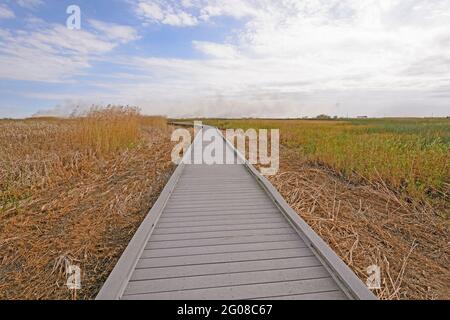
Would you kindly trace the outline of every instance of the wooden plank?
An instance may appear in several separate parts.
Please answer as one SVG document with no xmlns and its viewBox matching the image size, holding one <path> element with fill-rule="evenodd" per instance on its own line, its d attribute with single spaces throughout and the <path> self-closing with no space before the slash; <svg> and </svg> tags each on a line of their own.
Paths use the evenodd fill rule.
<svg viewBox="0 0 450 320">
<path fill-rule="evenodd" d="M 331 278 L 323 278 L 321 279 L 303 280 L 279 282 L 274 283 L 254 284 L 212 288 L 185 290 L 155 293 L 151 293 L 132 295 L 124 295 L 122 299 L 134 299 L 138 300 L 145 299 L 172 299 L 193 300 L 240 299 L 249 299 L 273 295 L 280 295 L 282 294 L 291 295 L 336 290 L 337 288 L 335 281 Z"/>
<path fill-rule="evenodd" d="M 174 189 L 173 196 L 179 197 L 183 196 L 185 197 L 189 195 L 197 195 L 199 196 L 204 195 L 203 191 L 208 191 L 208 194 L 217 195 L 221 195 L 222 190 L 227 190 L 227 194 L 232 195 L 238 194 L 239 195 L 255 194 L 262 195 L 260 194 L 266 195 L 262 189 L 253 187 L 249 188 L 243 188 L 238 185 L 233 186 L 235 187 L 227 187 L 229 188 L 222 187 L 214 189 L 210 188 L 197 188 L 201 190 L 196 191 L 191 187 L 186 190 Z"/>
<path fill-rule="evenodd" d="M 252 192 L 260 192 L 260 190 L 257 190 L 253 187 L 247 187 L 235 186 L 233 187 L 229 187 L 213 188 L 215 189 L 209 188 L 194 188 L 194 187 L 183 189 L 178 189 L 173 192 L 174 195 L 186 195 L 186 196 L 190 195 L 194 196 L 210 194 L 214 197 L 222 196 L 225 192 L 230 194 L 236 193 L 240 194 L 244 194 Z"/>
<path fill-rule="evenodd" d="M 167 257 L 193 255 L 216 253 L 244 252 L 251 251 L 260 251 L 276 249 L 282 249 L 303 248 L 307 246 L 300 240 L 292 240 L 288 241 L 266 242 L 231 244 L 226 244 L 210 246 L 200 246 L 176 248 L 158 249 L 145 249 L 141 257 L 144 258 Z"/>
<path fill-rule="evenodd" d="M 227 253 L 215 253 L 199 255 L 189 255 L 173 257 L 151 258 L 146 258 L 142 255 L 136 266 L 136 269 L 160 267 L 173 266 L 186 266 L 204 264 L 218 263 L 238 261 L 250 261 L 272 259 L 288 258 L 312 256 L 314 255 L 309 248 L 296 248 L 292 249 L 277 249 L 262 251 L 233 252 Z"/>
<path fill-rule="evenodd" d="M 189 167 L 187 171 L 185 171 L 185 174 L 190 174 L 188 173 L 207 170 L 213 170 L 230 171 L 230 167 L 234 170 L 243 170 L 241 165 L 228 165 L 225 167 L 222 165 L 214 164 L 208 165 L 207 169 L 205 169 L 204 165 L 200 164 L 191 164 L 193 165 L 189 165 Z"/>
<path fill-rule="evenodd" d="M 197 186 L 200 187 L 210 187 L 219 189 L 226 186 L 233 187 L 233 186 L 237 187 L 241 185 L 242 184 L 248 186 L 253 186 L 257 183 L 255 181 L 251 179 L 246 178 L 244 179 L 234 180 L 230 180 L 222 179 L 220 180 L 214 179 L 210 181 L 206 179 L 203 179 L 195 181 L 180 181 L 180 183 L 176 186 L 179 188 L 184 188 L 182 187 L 188 188 Z"/>
<path fill-rule="evenodd" d="M 151 239 L 147 244 L 146 249 L 169 248 L 181 248 L 192 247 L 211 246 L 229 244 L 256 243 L 265 243 L 277 241 L 296 240 L 300 239 L 297 234 L 293 233 L 288 234 L 262 235 L 247 236 L 249 235 L 240 236 L 226 237 L 199 239 L 182 240 L 174 241 L 155 241 Z"/>
<path fill-rule="evenodd" d="M 176 186 L 180 189 L 184 188 L 183 187 L 187 188 L 196 187 L 209 187 L 219 189 L 225 187 L 229 187 L 248 186 L 252 187 L 255 186 L 256 182 L 250 179 L 243 179 L 232 181 L 233 180 L 228 180 L 228 181 L 224 179 L 220 180 L 215 179 L 210 181 L 204 180 L 194 181 L 196 182 L 180 181 L 180 183 Z"/>
<path fill-rule="evenodd" d="M 295 233 L 290 226 L 285 228 L 267 229 L 246 230 L 228 231 L 208 232 L 196 233 L 176 234 L 152 235 L 152 241 L 168 241 L 173 240 L 194 239 L 217 238 L 225 237 L 246 236 L 258 235 L 281 234 L 288 234 Z"/>
<path fill-rule="evenodd" d="M 226 175 L 222 176 L 211 171 L 211 174 L 207 174 L 206 176 L 202 177 L 197 176 L 189 177 L 183 177 L 183 179 L 178 186 L 187 185 L 196 185 L 198 184 L 203 185 L 207 184 L 209 185 L 213 184 L 215 186 L 221 186 L 225 184 L 233 184 L 237 185 L 241 182 L 252 184 L 256 183 L 244 175 L 247 173 L 243 172 L 239 173 L 233 177 L 234 173 L 229 171 Z"/>
<path fill-rule="evenodd" d="M 252 213 L 256 214 L 259 212 L 269 212 L 281 214 L 276 209 L 276 207 L 272 207 L 266 204 L 266 205 L 259 204 L 243 205 L 237 206 L 233 204 L 228 205 L 228 207 L 225 203 L 218 205 L 200 205 L 193 207 L 186 208 L 180 207 L 173 207 L 167 208 L 167 213 L 174 213 L 179 214 L 192 215 L 192 213 L 205 214 L 220 214 L 220 212 L 227 213 L 238 213 L 236 212 L 245 213 Z"/>
<path fill-rule="evenodd" d="M 280 216 L 274 216 L 270 215 L 269 217 L 261 218 L 234 219 L 223 219 L 193 221 L 191 219 L 183 221 L 174 221 L 160 220 L 158 224 L 158 228 L 183 228 L 188 227 L 211 226 L 240 225 L 256 225 L 263 224 L 284 223 L 287 221 Z"/>
<path fill-rule="evenodd" d="M 185 182 L 178 184 L 179 190 L 185 189 L 184 191 L 188 192 L 191 190 L 209 190 L 210 187 L 213 190 L 230 189 L 239 188 L 243 189 L 244 188 L 254 188 L 256 182 L 249 180 L 242 180 L 240 181 L 232 181 L 228 182 L 224 181 L 220 181 L 220 183 L 215 186 L 211 186 L 213 182 L 207 182 L 209 181 L 191 183 Z M 217 183 L 217 179 L 216 181 L 213 183 Z"/>
<path fill-rule="evenodd" d="M 240 190 L 236 191 L 232 190 L 229 191 L 225 194 L 222 193 L 222 191 L 214 193 L 213 191 L 209 190 L 207 194 L 209 197 L 214 198 L 221 195 L 221 199 L 234 199 L 235 197 L 240 198 L 253 198 L 258 196 L 262 196 L 267 197 L 263 191 L 258 190 L 245 192 Z M 200 199 L 204 199 L 205 194 L 203 191 L 200 193 L 192 193 L 194 192 L 184 193 L 186 192 L 180 193 L 174 192 L 171 196 L 171 200 Z"/>
<path fill-rule="evenodd" d="M 221 212 L 219 211 L 215 213 L 213 212 L 202 211 L 190 212 L 182 213 L 184 212 L 176 212 L 166 213 L 168 218 L 173 219 L 192 219 L 203 220 L 215 218 L 226 219 L 231 219 L 235 218 L 238 219 L 241 217 L 247 217 L 256 218 L 267 217 L 267 213 L 273 215 L 271 216 L 277 215 L 277 217 L 281 213 L 272 211 L 240 212 L 235 212 L 231 211 L 227 212 Z"/>
<path fill-rule="evenodd" d="M 321 266 L 315 267 L 297 269 L 291 269 L 256 271 L 229 274 L 207 275 L 188 277 L 169 279 L 163 279 L 136 281 L 131 281 L 125 291 L 125 295 L 185 290 L 196 289 L 226 287 L 236 285 L 253 284 L 275 282 L 325 278 L 329 277 L 329 273 Z"/>
<path fill-rule="evenodd" d="M 231 204 L 227 207 L 224 203 L 223 205 L 211 208 L 211 206 L 192 207 L 187 210 L 187 208 L 179 207 L 175 207 L 167 208 L 167 212 L 190 213 L 189 211 L 194 211 L 199 213 L 202 212 L 212 213 L 223 212 L 242 212 L 240 213 L 259 211 L 259 212 L 266 211 L 277 212 L 276 207 L 270 207 L 266 204 L 267 205 L 246 205 L 236 206 Z"/>
<path fill-rule="evenodd" d="M 187 179 L 185 178 L 179 182 L 178 187 L 182 188 L 183 186 L 187 187 L 196 186 L 212 187 L 235 186 L 239 185 L 242 183 L 246 185 L 252 186 L 257 183 L 253 180 L 248 178 L 248 177 L 236 179 L 230 178 L 222 178 L 221 180 L 217 180 L 215 176 L 214 178 L 210 179 Z"/>
<path fill-rule="evenodd" d="M 251 183 L 233 183 L 216 185 L 212 186 L 212 182 L 204 185 L 195 184 L 191 184 L 184 186 L 177 186 L 177 189 L 173 191 L 175 195 L 180 195 L 200 193 L 206 191 L 215 194 L 226 191 L 231 193 L 230 194 L 238 192 L 243 193 L 255 193 L 264 194 L 264 191 L 261 189 L 256 187 L 253 182 Z"/>
<path fill-rule="evenodd" d="M 334 290 L 332 291 L 327 291 L 314 293 L 310 293 L 294 295 L 284 295 L 275 297 L 271 296 L 267 297 L 261 297 L 254 300 L 349 300 L 341 290 Z"/>
<path fill-rule="evenodd" d="M 210 172 L 218 173 L 218 175 L 226 176 L 229 173 L 233 174 L 233 173 L 237 174 L 243 172 L 246 168 L 241 165 L 242 164 L 236 165 L 226 165 L 214 164 L 210 165 L 201 164 L 197 165 L 189 165 L 188 170 L 184 172 L 184 176 L 189 177 L 203 177 L 207 176 Z"/>
<path fill-rule="evenodd" d="M 188 211 L 191 209 L 200 209 L 204 208 L 212 210 L 222 208 L 233 208 L 240 209 L 251 207 L 262 208 L 268 208 L 272 207 L 275 208 L 273 204 L 270 200 L 266 199 L 255 200 L 253 201 L 246 199 L 238 200 L 230 202 L 229 200 L 217 200 L 211 199 L 200 202 L 182 201 L 173 202 L 169 201 L 167 205 L 167 210 L 178 209 Z"/>
<path fill-rule="evenodd" d="M 170 216 L 165 215 L 160 218 L 160 223 L 184 223 L 193 222 L 191 223 L 200 222 L 205 222 L 212 221 L 210 222 L 221 221 L 227 221 L 236 222 L 248 220 L 262 221 L 272 219 L 278 219 L 281 217 L 282 221 L 285 221 L 281 214 L 274 215 L 273 213 L 261 213 L 256 216 L 253 214 L 247 214 L 243 213 L 238 215 L 218 214 L 195 216 Z"/>
<path fill-rule="evenodd" d="M 219 185 L 228 184 L 236 184 L 242 182 L 249 183 L 253 183 L 255 182 L 250 179 L 249 179 L 241 174 L 237 175 L 234 177 L 230 176 L 233 174 L 230 171 L 226 176 L 222 176 L 214 174 L 215 175 L 207 175 L 204 177 L 195 176 L 191 177 L 187 177 L 185 176 L 181 182 L 180 180 L 180 186 L 184 184 L 187 185 L 196 184 L 198 183 L 211 185 L 211 183 L 217 184 L 216 183 L 218 182 L 217 178 L 221 178 Z"/>
<path fill-rule="evenodd" d="M 243 172 L 238 174 L 233 178 L 233 172 L 228 172 L 227 174 L 221 177 L 220 175 L 206 173 L 202 173 L 206 176 L 201 177 L 199 173 L 195 176 L 189 177 L 184 176 L 182 181 L 180 181 L 180 186 L 184 184 L 185 185 L 198 184 L 196 183 L 203 184 L 209 184 L 214 183 L 214 185 L 218 185 L 229 184 L 233 183 L 234 184 L 241 182 L 250 183 L 248 184 L 255 183 L 252 179 L 248 179 Z M 222 179 L 217 181 L 216 177 Z"/>
<path fill-rule="evenodd" d="M 228 208 L 222 207 L 224 208 L 196 208 L 195 210 L 189 211 L 183 210 L 182 208 L 172 209 L 167 209 L 165 212 L 164 217 L 169 216 L 173 217 L 174 216 L 189 216 L 212 215 L 216 216 L 225 215 L 242 215 L 246 214 L 250 215 L 263 214 L 270 213 L 280 215 L 282 214 L 275 208 L 259 207 L 238 208 L 226 207 Z"/>
<path fill-rule="evenodd" d="M 222 231 L 245 230 L 267 229 L 284 227 L 289 228 L 289 224 L 285 221 L 272 223 L 262 222 L 264 223 L 245 224 L 219 225 L 213 226 L 209 225 L 205 226 L 191 226 L 166 228 L 162 226 L 158 225 L 154 232 L 155 235 L 160 234 L 173 234 L 194 233 L 205 232 Z"/>
<path fill-rule="evenodd" d="M 173 203 L 181 203 L 186 204 L 184 203 L 218 202 L 216 203 L 225 202 L 238 202 L 238 203 L 246 201 L 249 202 L 268 200 L 271 201 L 264 194 L 244 195 L 240 193 L 232 194 L 225 192 L 220 195 L 215 196 L 211 196 L 208 191 L 207 196 L 209 197 L 205 197 L 205 194 L 201 195 L 194 195 L 187 192 L 183 197 L 175 196 L 171 197 L 170 202 Z"/>
<path fill-rule="evenodd" d="M 244 184 L 240 184 L 238 185 L 234 185 L 212 186 L 209 187 L 205 186 L 196 186 L 192 185 L 181 188 L 177 188 L 174 192 L 176 194 L 183 192 L 181 193 L 193 194 L 198 193 L 205 192 L 219 193 L 224 191 L 225 190 L 228 192 L 247 192 L 260 191 L 259 189 L 255 189 L 255 186 L 251 184 L 243 185 Z"/>
<path fill-rule="evenodd" d="M 195 265 L 187 267 L 181 266 L 166 267 L 142 269 L 136 269 L 131 277 L 131 280 L 167 279 L 172 278 L 179 278 L 191 276 L 195 276 L 213 274 L 224 274 L 251 271 L 274 270 L 320 266 L 323 264 L 314 256 L 309 256 L 309 257 L 274 259 L 251 261 L 245 261 L 218 263 L 212 264 Z"/>
<path fill-rule="evenodd" d="M 186 193 L 182 195 L 171 195 L 171 201 L 176 202 L 187 202 L 185 201 L 194 202 L 204 202 L 205 200 L 212 201 L 219 199 L 222 201 L 226 200 L 229 201 L 233 201 L 237 200 L 239 201 L 252 199 L 260 200 L 268 197 L 261 193 L 255 193 L 251 194 L 249 193 L 245 194 L 242 192 L 231 193 L 231 192 L 213 194 L 213 193 L 209 192 L 205 193 L 203 192 L 199 194 Z M 205 199 L 206 195 L 209 199 Z"/>
</svg>

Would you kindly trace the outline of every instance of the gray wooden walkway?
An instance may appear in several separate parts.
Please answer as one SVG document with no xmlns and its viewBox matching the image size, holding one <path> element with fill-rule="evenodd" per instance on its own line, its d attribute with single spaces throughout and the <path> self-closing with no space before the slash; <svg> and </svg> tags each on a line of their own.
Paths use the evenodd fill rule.
<svg viewBox="0 0 450 320">
<path fill-rule="evenodd" d="M 247 163 L 231 165 L 182 164 L 178 167 L 156 203 L 138 230 L 98 295 L 97 299 L 374 299 L 373 295 L 353 273 L 321 239 L 288 206 L 268 181 Z M 198 135 L 193 144 L 202 138 Z M 233 148 L 228 143 L 225 148 Z M 210 127 L 205 130 L 217 130 Z"/>
</svg>

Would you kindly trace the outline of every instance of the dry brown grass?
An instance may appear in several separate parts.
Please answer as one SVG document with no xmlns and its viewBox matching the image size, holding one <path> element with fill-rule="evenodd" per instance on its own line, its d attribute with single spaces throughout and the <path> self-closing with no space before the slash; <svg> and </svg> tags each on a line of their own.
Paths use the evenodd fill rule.
<svg viewBox="0 0 450 320">
<path fill-rule="evenodd" d="M 122 107 L 108 107 L 105 109 L 92 109 L 86 117 L 79 118 L 71 135 L 72 143 L 86 147 L 98 154 L 105 154 L 117 151 L 123 148 L 132 147 L 138 141 L 140 130 L 139 124 L 140 120 L 139 111 L 137 108 Z"/>
<path fill-rule="evenodd" d="M 141 124 L 145 126 L 149 126 L 163 128 L 167 128 L 167 120 L 165 117 L 157 116 L 141 116 L 139 119 Z"/>
<path fill-rule="evenodd" d="M 436 209 L 429 205 L 404 200 L 383 183 L 353 183 L 327 168 L 312 164 L 299 156 L 297 151 L 282 147 L 280 156 L 281 164 L 279 173 L 269 179 L 291 206 L 335 251 L 355 272 L 365 282 L 367 278 L 366 268 L 373 264 L 380 265 L 382 276 L 382 289 L 375 292 L 380 299 L 450 299 L 449 245 L 450 241 L 447 221 L 437 214 Z"/>
<path fill-rule="evenodd" d="M 140 117 L 134 109 L 112 107 L 105 111 L 96 110 L 86 117 L 73 119 L 32 119 L 21 121 L 0 121 L 0 299 L 88 299 L 93 298 L 112 269 L 118 258 L 169 177 L 173 168 L 170 158 L 171 142 L 165 119 L 158 117 Z M 68 260 L 79 265 L 82 271 L 82 289 L 75 298 L 64 284 L 66 280 L 65 265 Z"/>
</svg>

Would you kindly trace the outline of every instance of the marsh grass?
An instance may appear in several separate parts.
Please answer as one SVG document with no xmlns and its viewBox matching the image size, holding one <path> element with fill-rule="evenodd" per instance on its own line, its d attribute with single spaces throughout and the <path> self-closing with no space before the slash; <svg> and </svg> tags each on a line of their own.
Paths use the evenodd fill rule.
<svg viewBox="0 0 450 320">
<path fill-rule="evenodd" d="M 82 269 L 82 288 L 77 295 L 77 299 L 93 299 L 127 244 L 170 176 L 173 166 L 170 157 L 172 146 L 165 118 L 139 115 L 136 108 L 110 106 L 103 109 L 95 108 L 83 116 L 65 119 L 45 117 L 20 120 L 0 120 L 0 299 L 70 299 L 74 298 L 65 285 L 66 275 L 60 265 L 61 260 L 72 261 Z"/>
<path fill-rule="evenodd" d="M 327 166 L 343 174 L 348 178 L 372 182 L 383 183 L 396 190 L 403 192 L 414 199 L 444 202 L 448 204 L 450 176 L 449 169 L 450 158 L 449 154 L 450 146 L 450 119 L 376 119 L 340 121 L 292 120 L 225 120 L 208 120 L 207 122 L 223 128 L 280 128 L 281 143 L 288 148 L 297 150 L 304 160 Z"/>
<path fill-rule="evenodd" d="M 75 123 L 74 129 L 71 133 L 71 137 L 74 143 L 86 148 L 93 150 L 99 154 L 108 154 L 124 148 L 131 147 L 136 144 L 139 138 L 139 127 L 140 123 L 139 112 L 137 108 L 110 106 L 104 109 L 93 109 L 84 117 L 79 118 Z"/>
<path fill-rule="evenodd" d="M 115 106 L 109 106 L 105 108 L 92 108 L 85 116 L 65 119 L 48 117 L 19 120 L 0 120 L 0 212 L 26 198 L 33 190 L 40 189 L 67 179 L 84 171 L 89 172 L 91 166 L 96 162 L 106 161 L 114 157 L 119 153 L 135 147 L 144 142 L 142 129 L 151 128 L 160 130 L 164 132 L 167 128 L 167 123 L 165 117 L 155 116 L 140 116 L 138 108 Z"/>
</svg>

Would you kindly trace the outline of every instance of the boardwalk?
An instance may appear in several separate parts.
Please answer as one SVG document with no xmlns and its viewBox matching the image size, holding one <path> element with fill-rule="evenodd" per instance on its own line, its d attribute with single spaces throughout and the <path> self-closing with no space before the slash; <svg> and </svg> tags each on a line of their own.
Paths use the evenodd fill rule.
<svg viewBox="0 0 450 320">
<path fill-rule="evenodd" d="M 180 164 L 154 206 L 138 230 L 98 295 L 97 299 L 374 299 L 373 295 L 353 273 L 319 237 L 287 205 L 266 179 L 259 175 L 251 165 L 243 164 L 228 165 Z M 194 144 L 199 142 L 200 135 L 195 139 Z"/>
</svg>

